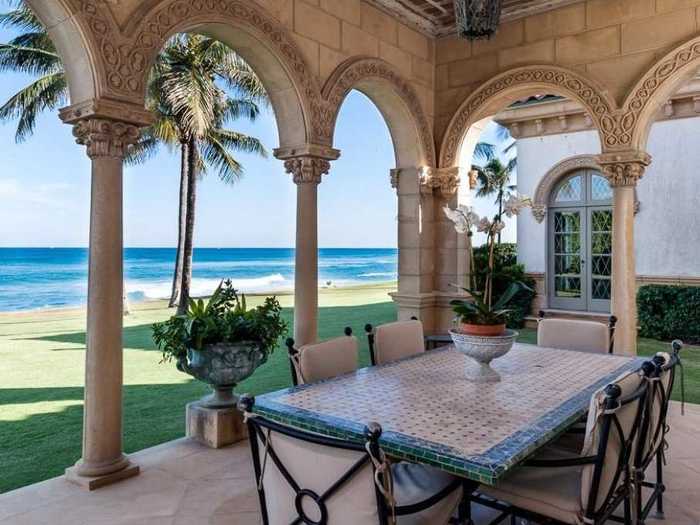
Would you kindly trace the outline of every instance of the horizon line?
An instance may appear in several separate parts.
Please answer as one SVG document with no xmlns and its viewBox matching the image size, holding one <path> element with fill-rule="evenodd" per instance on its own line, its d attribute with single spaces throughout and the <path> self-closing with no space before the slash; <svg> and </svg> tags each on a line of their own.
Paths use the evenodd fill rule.
<svg viewBox="0 0 700 525">
<path fill-rule="evenodd" d="M 288 247 L 280 246 L 203 246 L 201 247 L 194 247 L 194 250 L 201 249 L 274 249 L 295 250 L 293 246 Z M 89 249 L 89 246 L 30 246 L 10 245 L 6 246 L 0 245 L 0 249 Z M 364 246 L 319 246 L 318 250 L 325 249 L 398 249 L 398 246 L 384 246 L 380 247 Z M 177 249 L 177 246 L 124 246 L 123 249 Z"/>
</svg>

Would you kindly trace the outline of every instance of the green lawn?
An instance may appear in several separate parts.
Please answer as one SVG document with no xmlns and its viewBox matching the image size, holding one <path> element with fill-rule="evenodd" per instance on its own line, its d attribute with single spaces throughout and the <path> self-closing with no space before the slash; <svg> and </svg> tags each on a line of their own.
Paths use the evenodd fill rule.
<svg viewBox="0 0 700 525">
<path fill-rule="evenodd" d="M 0 315 L 0 493 L 58 475 L 80 457 L 84 360 L 84 312 L 77 310 Z M 125 319 L 124 342 L 124 446 L 127 453 L 180 437 L 184 434 L 184 408 L 186 403 L 205 395 L 207 387 L 178 372 L 172 364 L 160 364 L 160 354 L 154 349 L 150 335 L 150 324 L 172 314 L 161 302 L 135 306 Z M 368 353 L 362 327 L 367 322 L 378 324 L 396 319 L 394 304 L 387 301 L 388 286 L 369 286 L 353 289 L 323 290 L 320 297 L 320 315 L 321 339 L 340 335 L 344 326 L 351 325 L 361 342 L 361 363 L 368 364 Z M 240 386 L 239 391 L 256 394 L 289 386 L 290 378 L 286 354 L 281 347 L 256 374 Z M 690 354 L 685 359 L 689 401 L 700 403 L 700 356 Z M 668 347 L 666 343 L 642 339 L 639 350 L 647 355 Z M 291 321 L 291 297 L 285 296 L 280 299 L 285 307 L 284 316 Z M 520 340 L 534 342 L 534 331 L 524 329 Z"/>
</svg>

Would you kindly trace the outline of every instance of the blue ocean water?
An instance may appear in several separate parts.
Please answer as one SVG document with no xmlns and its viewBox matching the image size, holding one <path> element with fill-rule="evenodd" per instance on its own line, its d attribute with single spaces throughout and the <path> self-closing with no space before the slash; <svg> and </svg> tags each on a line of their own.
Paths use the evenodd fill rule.
<svg viewBox="0 0 700 525">
<path fill-rule="evenodd" d="M 81 248 L 0 248 L 0 312 L 82 305 L 86 300 L 88 251 Z M 282 248 L 198 248 L 194 253 L 192 296 L 210 294 L 222 279 L 231 279 L 236 287 L 245 292 L 259 292 L 292 290 L 294 278 L 294 250 Z M 397 280 L 397 249 L 375 249 L 329 248 L 319 250 L 319 285 L 346 286 L 356 284 Z M 125 288 L 130 301 L 169 298 L 175 255 L 175 248 L 126 248 L 124 252 Z"/>
</svg>

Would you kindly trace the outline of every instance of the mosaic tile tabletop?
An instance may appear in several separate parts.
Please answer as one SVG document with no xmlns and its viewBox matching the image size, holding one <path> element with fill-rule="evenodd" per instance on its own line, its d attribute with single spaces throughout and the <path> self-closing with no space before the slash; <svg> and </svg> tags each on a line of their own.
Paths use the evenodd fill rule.
<svg viewBox="0 0 700 525">
<path fill-rule="evenodd" d="M 361 440 L 365 425 L 376 420 L 384 430 L 381 440 L 383 449 L 393 457 L 432 465 L 479 482 L 493 484 L 507 471 L 585 414 L 591 395 L 624 372 L 638 368 L 644 359 L 569 351 L 517 343 L 507 355 L 491 363 L 503 378 L 500 383 L 475 383 L 468 380 L 469 367 L 477 367 L 473 361 L 450 346 L 383 366 L 366 368 L 328 381 L 286 389 L 257 397 L 254 411 L 281 422 L 326 435 Z"/>
</svg>

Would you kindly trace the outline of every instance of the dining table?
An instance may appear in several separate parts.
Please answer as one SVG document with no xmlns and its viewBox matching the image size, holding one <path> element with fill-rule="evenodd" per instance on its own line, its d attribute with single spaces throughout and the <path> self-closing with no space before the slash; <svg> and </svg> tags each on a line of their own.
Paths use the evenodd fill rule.
<svg viewBox="0 0 700 525">
<path fill-rule="evenodd" d="M 516 343 L 508 353 L 490 364 L 501 376 L 500 382 L 486 383 L 475 382 L 470 378 L 478 365 L 451 345 L 428 351 L 384 365 L 368 367 L 321 382 L 296 386 L 256 397 L 252 411 L 277 422 L 327 436 L 362 442 L 366 425 L 373 421 L 382 426 L 380 445 L 387 455 L 394 459 L 425 464 L 462 477 L 475 483 L 494 485 L 511 470 L 587 414 L 592 395 L 623 374 L 638 370 L 644 360 L 638 357 L 573 351 Z"/>
</svg>

